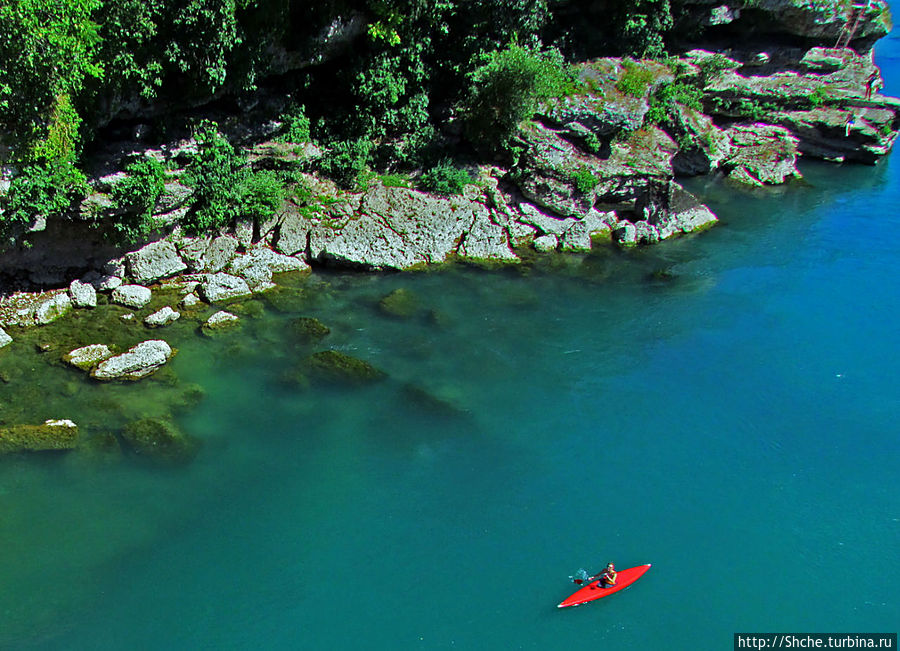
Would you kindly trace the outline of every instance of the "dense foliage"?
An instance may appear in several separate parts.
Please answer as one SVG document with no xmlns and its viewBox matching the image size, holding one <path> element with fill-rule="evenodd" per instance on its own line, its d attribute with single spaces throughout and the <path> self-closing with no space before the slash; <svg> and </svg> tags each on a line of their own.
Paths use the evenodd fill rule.
<svg viewBox="0 0 900 651">
<path fill-rule="evenodd" d="M 268 218 L 278 209 L 284 196 L 284 182 L 275 172 L 266 170 L 254 171 L 248 165 L 245 157 L 239 154 L 214 123 L 204 122 L 198 129 L 195 136 L 198 143 L 198 151 L 194 156 L 188 169 L 188 181 L 194 190 L 194 206 L 182 221 L 188 232 L 197 233 L 231 225 L 239 219 L 251 220 Z"/>
<path fill-rule="evenodd" d="M 436 0 L 18 0 L 0 3 L 0 146 L 0 163 L 13 164 L 21 173 L 3 201 L 0 222 L 28 221 L 27 216 L 64 211 L 85 187 L 79 168 L 83 149 L 110 121 L 135 119 L 151 123 L 160 134 L 169 124 L 168 116 L 225 97 L 240 98 L 277 74 L 278 91 L 298 101 L 287 115 L 282 140 L 294 143 L 314 139 L 327 149 L 320 168 L 348 188 L 372 177 L 372 169 L 387 172 L 436 167 L 459 129 L 481 154 L 497 154 L 520 120 L 529 118 L 540 100 L 563 92 L 568 81 L 563 57 L 609 54 L 661 55 L 680 0 Z M 277 177 L 252 173 L 228 140 L 215 130 L 201 130 L 201 151 L 192 165 L 191 180 L 198 199 L 186 225 L 195 231 L 215 227 L 242 216 L 269 212 L 281 190 Z M 121 228 L 128 237 L 137 237 L 149 224 L 141 222 Z M 121 195 L 114 198 L 145 215 L 147 209 Z M 147 180 L 146 171 L 131 178 Z"/>
</svg>

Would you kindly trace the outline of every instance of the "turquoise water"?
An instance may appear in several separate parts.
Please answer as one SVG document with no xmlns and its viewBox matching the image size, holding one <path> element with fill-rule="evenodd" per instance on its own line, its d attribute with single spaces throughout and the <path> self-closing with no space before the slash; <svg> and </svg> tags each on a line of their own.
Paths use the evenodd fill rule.
<svg viewBox="0 0 900 651">
<path fill-rule="evenodd" d="M 448 649 L 566 649 L 593 643 L 607 649 L 730 649 L 734 631 L 896 631 L 900 616 L 900 497 L 898 367 L 900 171 L 895 157 L 874 167 L 807 165 L 804 182 L 765 193 L 738 194 L 708 181 L 695 182 L 723 223 L 703 235 L 625 254 L 607 251 L 526 271 L 485 272 L 469 269 L 410 275 L 318 275 L 302 305 L 248 319 L 242 333 L 211 340 L 183 332 L 172 367 L 182 382 L 200 383 L 208 397 L 178 423 L 205 444 L 194 464 L 166 471 L 126 463 L 88 464 L 64 457 L 4 459 L 0 468 L 0 647 L 32 649 Z M 390 374 L 386 381 L 366 388 L 300 387 L 283 379 L 299 358 L 329 346 L 369 361 Z M 594 572 L 610 559 L 622 567 L 650 562 L 655 566 L 634 588 L 603 602 L 561 612 L 554 606 L 575 588 L 568 578 L 581 566 Z M 318 316 L 333 332 L 318 348 L 291 342 L 288 323 L 297 316 Z M 377 300 L 398 287 L 413 291 L 420 307 L 410 319 L 389 318 L 378 311 Z M 879 51 L 889 90 L 898 88 L 897 41 L 890 38 Z"/>
</svg>

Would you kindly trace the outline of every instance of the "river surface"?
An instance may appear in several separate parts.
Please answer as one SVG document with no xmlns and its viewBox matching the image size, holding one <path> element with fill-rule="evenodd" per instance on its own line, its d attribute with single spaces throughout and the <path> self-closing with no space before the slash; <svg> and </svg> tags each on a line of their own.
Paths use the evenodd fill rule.
<svg viewBox="0 0 900 651">
<path fill-rule="evenodd" d="M 690 184 L 721 218 L 721 225 L 701 235 L 627 253 L 606 250 L 524 270 L 486 271 L 464 268 L 432 273 L 383 275 L 319 274 L 306 284 L 306 301 L 253 311 L 240 333 L 209 339 L 183 327 L 167 336 L 179 348 L 169 381 L 202 386 L 206 399 L 174 416 L 180 429 L 204 443 L 195 461 L 185 467 L 162 469 L 126 460 L 87 463 L 76 455 L 25 456 L 0 460 L 0 649 L 532 649 L 727 649 L 735 632 L 896 632 L 900 621 L 900 392 L 897 388 L 900 278 L 900 166 L 895 155 L 874 167 L 807 164 L 804 181 L 762 192 L 739 193 L 705 179 Z M 56 366 L 34 370 L 34 417 L 66 417 L 100 426 L 101 388 L 85 383 L 76 372 Z M 344 351 L 384 369 L 389 378 L 369 387 L 306 387 L 286 380 L 299 358 L 326 347 Z M 609 560 L 622 567 L 652 562 L 653 569 L 630 589 L 605 601 L 566 611 L 555 606 L 575 588 L 569 577 L 581 567 L 595 573 Z M 316 316 L 333 330 L 318 346 L 298 345 L 291 337 L 291 320 Z M 877 50 L 890 94 L 900 90 L 900 42 L 893 35 Z M 410 318 L 383 315 L 377 301 L 398 287 L 409 290 L 417 303 Z"/>
</svg>

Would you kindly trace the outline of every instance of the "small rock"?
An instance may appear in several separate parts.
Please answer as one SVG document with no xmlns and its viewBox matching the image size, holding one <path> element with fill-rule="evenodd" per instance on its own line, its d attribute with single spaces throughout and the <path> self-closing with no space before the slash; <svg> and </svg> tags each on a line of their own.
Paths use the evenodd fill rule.
<svg viewBox="0 0 900 651">
<path fill-rule="evenodd" d="M 191 309 L 197 307 L 201 302 L 199 297 L 195 293 L 192 293 L 185 295 L 180 304 L 183 309 Z"/>
<path fill-rule="evenodd" d="M 82 277 L 82 282 L 90 283 L 96 291 L 111 291 L 123 284 L 123 281 L 121 277 L 114 275 L 100 273 L 96 271 L 90 271 Z"/>
<path fill-rule="evenodd" d="M 153 328 L 167 326 L 180 318 L 180 313 L 174 310 L 171 307 L 167 306 L 148 316 L 144 320 L 144 324 L 149 327 Z"/>
<path fill-rule="evenodd" d="M 318 379 L 330 382 L 358 385 L 381 380 L 386 377 L 385 373 L 364 361 L 335 350 L 326 350 L 310 356 L 306 361 L 305 365 L 307 370 Z"/>
<path fill-rule="evenodd" d="M 1 328 L 0 329 L 0 348 L 2 348 L 9 344 L 13 341 L 12 337 Z"/>
<path fill-rule="evenodd" d="M 135 309 L 139 309 L 149 303 L 152 297 L 152 293 L 149 288 L 138 285 L 122 285 L 113 290 L 112 295 L 112 302 Z"/>
<path fill-rule="evenodd" d="M 536 251 L 544 253 L 555 251 L 559 243 L 557 235 L 548 234 L 535 238 L 533 245 Z"/>
<path fill-rule="evenodd" d="M 94 344 L 75 349 L 63 356 L 63 361 L 82 370 L 88 370 L 105 360 L 113 356 L 113 352 L 104 344 Z"/>
<path fill-rule="evenodd" d="M 378 304 L 379 310 L 383 313 L 390 316 L 400 318 L 411 318 L 419 309 L 419 301 L 416 295 L 408 289 L 404 288 L 399 288 L 394 290 L 382 298 Z"/>
<path fill-rule="evenodd" d="M 300 317 L 291 322 L 291 331 L 301 343 L 309 343 L 320 340 L 330 333 L 330 328 L 316 318 L 308 317 Z"/>
<path fill-rule="evenodd" d="M 226 311 L 219 311 L 209 317 L 202 327 L 206 330 L 220 330 L 237 324 L 240 319 L 235 315 Z"/>
<path fill-rule="evenodd" d="M 91 284 L 77 280 L 73 280 L 70 285 L 68 291 L 71 300 L 75 308 L 94 308 L 97 304 L 96 290 Z"/>
</svg>

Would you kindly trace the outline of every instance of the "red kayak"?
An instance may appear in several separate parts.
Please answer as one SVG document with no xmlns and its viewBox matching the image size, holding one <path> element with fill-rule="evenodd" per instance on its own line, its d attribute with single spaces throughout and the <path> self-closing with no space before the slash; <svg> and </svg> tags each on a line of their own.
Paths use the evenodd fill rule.
<svg viewBox="0 0 900 651">
<path fill-rule="evenodd" d="M 646 564 L 622 570 L 617 572 L 617 581 L 614 586 L 606 588 L 599 587 L 599 580 L 591 582 L 570 596 L 557 606 L 560 608 L 576 606 L 608 596 L 626 588 L 636 581 L 650 569 L 651 564 Z"/>
</svg>

